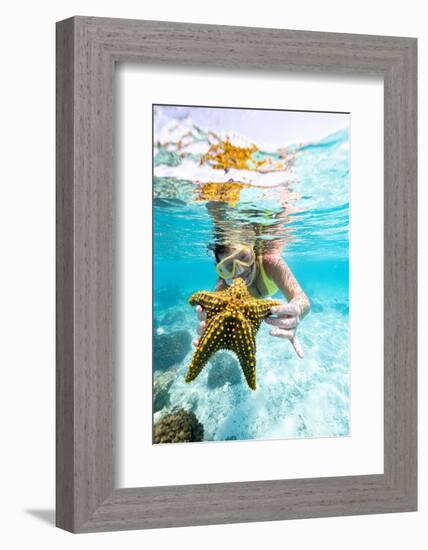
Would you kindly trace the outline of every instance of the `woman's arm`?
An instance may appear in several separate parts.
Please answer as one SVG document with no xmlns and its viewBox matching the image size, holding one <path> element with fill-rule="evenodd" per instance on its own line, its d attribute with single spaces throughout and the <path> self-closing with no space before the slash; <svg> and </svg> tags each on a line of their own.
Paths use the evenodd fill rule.
<svg viewBox="0 0 428 550">
<path fill-rule="evenodd" d="M 263 265 L 267 274 L 275 283 L 290 303 L 296 305 L 299 310 L 299 317 L 302 318 L 306 315 L 310 308 L 310 303 L 308 298 L 296 279 L 286 262 L 278 255 L 267 255 L 263 257 Z"/>
<path fill-rule="evenodd" d="M 299 357 L 303 358 L 304 354 L 303 349 L 296 335 L 296 330 L 302 317 L 308 312 L 310 305 L 308 298 L 298 283 L 288 266 L 279 255 L 270 255 L 263 258 L 263 265 L 267 274 L 275 283 L 289 301 L 287 304 L 273 307 L 271 309 L 272 316 L 265 318 L 265 322 L 271 326 L 270 335 L 281 338 L 289 339 Z"/>
</svg>

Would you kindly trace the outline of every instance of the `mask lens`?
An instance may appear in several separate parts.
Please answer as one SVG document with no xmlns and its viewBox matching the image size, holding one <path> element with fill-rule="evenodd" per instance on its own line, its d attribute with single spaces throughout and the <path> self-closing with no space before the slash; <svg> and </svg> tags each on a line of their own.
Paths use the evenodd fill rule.
<svg viewBox="0 0 428 550">
<path fill-rule="evenodd" d="M 232 278 L 233 276 L 233 262 L 220 262 L 217 266 L 217 271 L 220 276 L 225 279 L 228 278 Z"/>
<path fill-rule="evenodd" d="M 236 258 L 236 260 L 243 264 L 245 263 L 249 263 L 251 260 L 251 255 L 249 251 L 249 250 L 246 249 L 242 251 L 241 252 Z"/>
<path fill-rule="evenodd" d="M 222 268 L 227 274 L 232 275 L 234 270 L 234 261 L 232 260 L 227 260 L 223 265 L 222 263 Z"/>
<path fill-rule="evenodd" d="M 253 249 L 245 248 L 237 251 L 220 261 L 217 265 L 217 271 L 220 276 L 225 279 L 229 279 L 241 274 L 249 267 L 254 263 L 255 258 Z"/>
</svg>

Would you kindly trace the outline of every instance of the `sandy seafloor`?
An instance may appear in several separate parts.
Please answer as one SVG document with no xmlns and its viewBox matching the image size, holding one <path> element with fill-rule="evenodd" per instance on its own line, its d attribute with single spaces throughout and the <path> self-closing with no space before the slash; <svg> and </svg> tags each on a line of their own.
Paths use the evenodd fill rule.
<svg viewBox="0 0 428 550">
<path fill-rule="evenodd" d="M 303 359 L 298 358 L 289 342 L 269 335 L 269 326 L 263 322 L 257 337 L 257 391 L 251 391 L 246 384 L 233 353 L 225 351 L 218 352 L 216 362 L 220 357 L 221 365 L 214 366 L 210 362 L 190 385 L 185 383 L 185 373 L 194 349 L 190 348 L 183 360 L 172 368 L 174 380 L 169 390 L 170 406 L 193 411 L 204 427 L 204 440 L 231 440 L 347 436 L 349 432 L 349 378 L 348 303 L 346 293 L 341 294 L 336 288 L 334 293 L 323 295 L 319 301 L 313 302 L 311 311 L 301 323 L 297 334 L 306 354 Z M 196 338 L 197 317 L 192 307 L 184 304 L 164 309 L 157 328 L 158 333 L 173 334 L 184 329 Z M 227 357 L 234 368 L 222 375 L 221 368 Z"/>
</svg>

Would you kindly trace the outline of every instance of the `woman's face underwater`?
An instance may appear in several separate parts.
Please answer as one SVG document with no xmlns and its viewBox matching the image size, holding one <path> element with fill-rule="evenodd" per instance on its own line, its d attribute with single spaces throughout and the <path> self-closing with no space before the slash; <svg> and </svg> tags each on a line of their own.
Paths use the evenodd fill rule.
<svg viewBox="0 0 428 550">
<path fill-rule="evenodd" d="M 241 277 L 247 285 L 251 284 L 254 277 L 255 265 L 254 258 L 254 254 L 250 248 L 245 248 L 241 250 L 231 247 L 230 249 L 218 255 L 218 261 L 217 265 L 221 265 L 221 277 L 230 285 L 234 278 Z"/>
</svg>

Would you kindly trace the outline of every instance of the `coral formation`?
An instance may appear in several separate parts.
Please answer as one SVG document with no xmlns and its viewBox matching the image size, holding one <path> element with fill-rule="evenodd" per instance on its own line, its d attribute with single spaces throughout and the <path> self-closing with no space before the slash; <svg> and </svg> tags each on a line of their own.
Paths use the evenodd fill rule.
<svg viewBox="0 0 428 550">
<path fill-rule="evenodd" d="M 189 442 L 194 442 L 203 441 L 204 433 L 203 425 L 199 422 L 196 416 L 193 412 L 182 409 L 178 409 L 163 416 L 161 420 L 154 425 L 154 443 L 166 443 Z"/>
<path fill-rule="evenodd" d="M 205 309 L 207 325 L 199 341 L 186 375 L 186 382 L 190 382 L 196 378 L 212 355 L 220 349 L 226 349 L 234 352 L 237 356 L 249 387 L 254 391 L 256 387 L 256 335 L 262 320 L 270 314 L 272 307 L 283 303 L 277 300 L 265 300 L 253 298 L 249 293 L 245 283 L 242 278 L 236 278 L 230 287 L 225 290 L 212 292 L 204 291 L 198 292 L 192 295 L 189 300 L 190 305 L 200 305 Z"/>
</svg>

